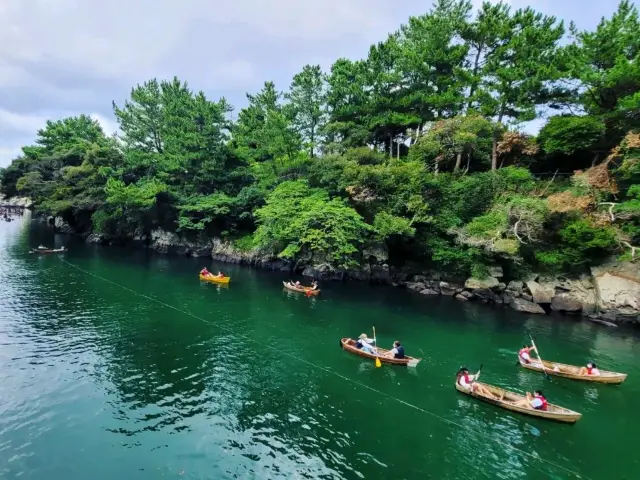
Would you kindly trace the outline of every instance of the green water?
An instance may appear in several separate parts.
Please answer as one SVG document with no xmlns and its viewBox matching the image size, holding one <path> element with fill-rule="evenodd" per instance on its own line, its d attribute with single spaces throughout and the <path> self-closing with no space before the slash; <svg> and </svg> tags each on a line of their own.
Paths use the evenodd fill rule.
<svg viewBox="0 0 640 480">
<path fill-rule="evenodd" d="M 637 431 L 640 388 L 640 338 L 634 329 L 612 329 L 560 317 L 536 318 L 446 298 L 425 298 L 398 289 L 352 284 L 324 284 L 321 297 L 311 299 L 282 291 L 282 275 L 202 260 L 153 256 L 141 251 L 84 246 L 26 220 L 0 224 L 0 478 L 63 480 L 108 479 L 341 478 L 393 479 L 576 478 L 563 467 L 591 479 L 638 479 Z M 583 418 L 574 427 L 517 415 L 458 394 L 453 387 L 453 374 L 462 363 L 474 369 L 482 362 L 484 381 L 522 391 L 543 388 L 550 401 L 583 412 Z M 592 358 L 604 369 L 627 372 L 630 378 L 620 387 L 587 385 L 561 380 L 549 384 L 541 375 L 514 367 L 516 351 L 531 331 L 545 357 L 580 364 Z M 374 365 L 339 349 L 339 338 L 370 331 L 375 324 L 381 345 L 401 339 L 409 353 L 425 357 L 417 369 Z M 198 282 L 197 271 L 204 265 L 231 274 L 233 283 L 226 289 Z M 28 248 L 43 243 L 70 244 L 72 250 L 61 257 L 40 257 L 27 254 Z"/>
</svg>

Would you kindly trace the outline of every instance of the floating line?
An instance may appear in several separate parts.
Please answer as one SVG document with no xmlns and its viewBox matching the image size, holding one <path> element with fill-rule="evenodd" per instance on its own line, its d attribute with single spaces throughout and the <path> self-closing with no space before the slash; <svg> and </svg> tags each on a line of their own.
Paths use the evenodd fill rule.
<svg viewBox="0 0 640 480">
<path fill-rule="evenodd" d="M 113 281 L 90 272 L 68 261 L 58 257 L 60 261 L 88 275 L 168 308 L 184 315 L 188 316 L 242 338 L 283 355 L 310 366 L 324 371 L 353 384 L 356 384 L 375 393 L 444 422 L 458 428 L 489 439 L 496 443 L 520 453 L 525 456 L 580 478 L 590 480 L 590 478 L 582 475 L 575 471 L 556 463 L 521 449 L 501 440 L 470 429 L 463 425 L 432 412 L 421 407 L 379 390 L 358 380 L 354 380 L 322 365 L 310 361 L 287 352 L 282 351 L 270 345 L 261 342 L 244 334 L 239 333 L 224 325 L 208 320 L 125 286 Z"/>
</svg>

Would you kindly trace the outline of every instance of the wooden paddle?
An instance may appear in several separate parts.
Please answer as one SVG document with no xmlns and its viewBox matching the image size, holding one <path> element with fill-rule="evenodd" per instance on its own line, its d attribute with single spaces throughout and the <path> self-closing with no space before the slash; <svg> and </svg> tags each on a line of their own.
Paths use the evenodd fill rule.
<svg viewBox="0 0 640 480">
<path fill-rule="evenodd" d="M 374 340 L 376 355 L 375 364 L 376 368 L 378 368 L 382 366 L 381 362 L 378 355 L 378 348 L 377 343 L 375 330 L 375 326 L 373 326 L 373 332 Z"/>
<path fill-rule="evenodd" d="M 529 333 L 529 335 L 532 345 L 534 348 L 539 361 L 546 379 L 550 381 L 551 381 L 551 379 L 547 372 L 545 368 L 538 349 L 531 335 Z"/>
<path fill-rule="evenodd" d="M 475 375 L 474 380 L 470 383 L 473 383 L 478 380 L 481 371 L 483 367 L 483 364 L 481 364 L 476 374 Z"/>
</svg>

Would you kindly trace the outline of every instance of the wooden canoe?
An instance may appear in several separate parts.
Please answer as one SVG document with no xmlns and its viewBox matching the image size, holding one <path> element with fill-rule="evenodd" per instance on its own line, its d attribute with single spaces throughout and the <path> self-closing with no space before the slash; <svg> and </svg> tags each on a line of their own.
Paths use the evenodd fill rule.
<svg viewBox="0 0 640 480">
<path fill-rule="evenodd" d="M 230 281 L 230 277 L 216 277 L 212 275 L 213 276 L 204 276 L 200 274 L 199 276 L 200 280 L 215 283 L 224 284 L 228 284 Z"/>
<path fill-rule="evenodd" d="M 407 356 L 403 359 L 390 358 L 382 356 L 390 350 L 388 350 L 378 347 L 377 350 L 379 355 L 372 354 L 356 347 L 356 340 L 349 338 L 342 338 L 340 342 L 341 347 L 345 350 L 356 355 L 373 360 L 379 358 L 381 362 L 394 365 L 400 365 L 412 367 L 416 367 L 421 360 L 422 359 Z"/>
<path fill-rule="evenodd" d="M 59 253 L 63 253 L 67 251 L 67 249 L 63 247 L 62 248 L 56 249 L 34 249 L 30 251 L 30 253 L 34 254 L 44 254 Z"/>
<path fill-rule="evenodd" d="M 456 380 L 455 385 L 458 391 L 499 407 L 523 414 L 565 423 L 576 423 L 583 414 L 555 405 L 549 403 L 546 411 L 515 405 L 516 402 L 526 399 L 526 395 L 523 395 L 505 390 L 494 386 L 479 382 L 474 382 L 475 385 L 482 385 L 494 395 L 496 399 L 483 395 L 476 391 L 467 390 L 460 386 Z"/>
<path fill-rule="evenodd" d="M 318 295 L 320 294 L 320 290 L 315 290 L 311 287 L 306 287 L 304 286 L 300 287 L 296 287 L 292 285 L 287 282 L 283 281 L 283 285 L 286 289 L 297 292 L 302 293 L 304 293 L 308 295 Z"/>
<path fill-rule="evenodd" d="M 579 375 L 580 367 L 547 361 L 543 361 L 545 371 L 550 375 L 581 381 L 609 384 L 620 384 L 624 382 L 628 375 L 626 374 L 600 370 L 600 375 Z M 544 372 L 538 360 L 534 360 L 532 364 L 526 364 L 520 361 L 520 365 L 525 368 L 540 372 Z"/>
</svg>

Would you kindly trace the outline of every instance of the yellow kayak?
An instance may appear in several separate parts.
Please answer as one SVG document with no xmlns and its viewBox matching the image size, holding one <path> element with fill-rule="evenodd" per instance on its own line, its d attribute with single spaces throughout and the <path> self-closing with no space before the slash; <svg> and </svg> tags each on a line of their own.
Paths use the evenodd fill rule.
<svg viewBox="0 0 640 480">
<path fill-rule="evenodd" d="M 224 284 L 228 284 L 230 281 L 230 277 L 225 277 L 207 276 L 199 275 L 200 280 L 215 283 Z"/>
</svg>

